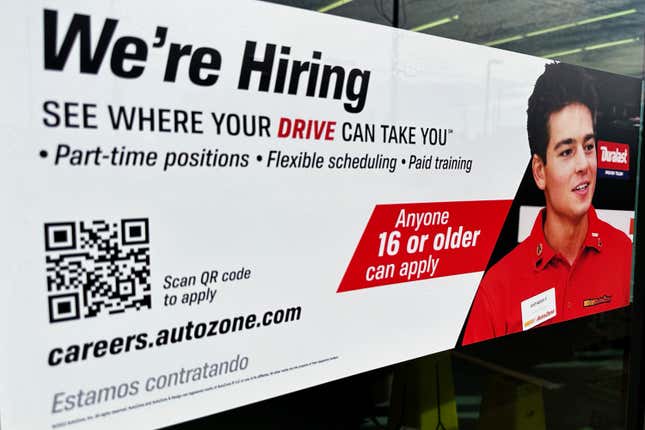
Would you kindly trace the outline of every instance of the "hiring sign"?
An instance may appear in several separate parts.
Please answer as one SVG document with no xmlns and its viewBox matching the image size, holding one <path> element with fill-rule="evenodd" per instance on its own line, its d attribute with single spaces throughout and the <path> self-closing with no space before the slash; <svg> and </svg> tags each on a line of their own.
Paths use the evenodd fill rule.
<svg viewBox="0 0 645 430">
<path fill-rule="evenodd" d="M 527 131 L 527 103 L 547 64 L 546 60 L 271 4 L 242 1 L 225 5 L 197 0 L 188 10 L 173 3 L 40 1 L 8 5 L 1 19 L 5 48 L 1 83 L 5 99 L 0 117 L 0 171 L 5 208 L 2 213 L 0 258 L 7 263 L 0 277 L 0 424 L 3 429 L 46 428 L 69 429 L 157 428 L 211 414 L 373 369 L 455 347 L 468 320 L 491 328 L 508 315 L 519 330 L 538 327 L 565 319 L 558 290 L 551 296 L 547 317 L 529 301 L 553 286 L 535 278 L 531 290 L 516 294 L 512 308 L 481 312 L 481 296 L 488 297 L 491 272 L 505 279 L 491 260 L 530 162 L 535 166 L 536 186 L 560 184 L 557 209 L 594 222 L 584 246 L 615 258 L 614 267 L 623 269 L 624 242 L 608 225 L 594 218 L 596 168 L 624 172 L 636 150 L 630 136 L 615 136 L 591 120 L 595 106 L 581 100 L 544 115 L 561 137 L 535 153 Z M 587 314 L 626 305 L 622 292 L 598 290 L 579 298 Z M 532 243 L 527 262 L 545 268 L 556 253 L 546 240 Z M 499 331 L 468 337 L 472 342 L 507 333 Z M 552 210 L 550 201 L 520 203 Z M 559 127 L 573 117 L 580 128 Z M 630 187 L 631 178 L 614 185 Z"/>
</svg>

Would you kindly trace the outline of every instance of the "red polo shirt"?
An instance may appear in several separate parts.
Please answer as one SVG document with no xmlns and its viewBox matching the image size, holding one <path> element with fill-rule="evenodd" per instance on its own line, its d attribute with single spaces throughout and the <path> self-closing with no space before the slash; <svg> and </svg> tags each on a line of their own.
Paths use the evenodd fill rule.
<svg viewBox="0 0 645 430">
<path fill-rule="evenodd" d="M 598 219 L 593 206 L 588 212 L 589 226 L 584 244 L 571 266 L 567 260 L 548 245 L 543 234 L 543 224 L 544 208 L 538 215 L 529 237 L 487 271 L 480 284 L 470 313 L 463 341 L 464 345 L 508 334 L 522 331 L 521 302 L 555 287 L 555 298 L 556 316 L 540 324 L 547 325 L 629 305 L 632 245 L 627 235 Z"/>
</svg>

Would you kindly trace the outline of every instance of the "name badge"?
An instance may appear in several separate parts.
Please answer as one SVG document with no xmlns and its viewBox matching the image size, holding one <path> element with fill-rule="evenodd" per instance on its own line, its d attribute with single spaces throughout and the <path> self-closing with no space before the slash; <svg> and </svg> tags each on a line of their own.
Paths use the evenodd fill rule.
<svg viewBox="0 0 645 430">
<path fill-rule="evenodd" d="M 552 288 L 521 302 L 522 324 L 523 331 L 530 329 L 556 316 L 556 307 L 555 288 Z"/>
</svg>

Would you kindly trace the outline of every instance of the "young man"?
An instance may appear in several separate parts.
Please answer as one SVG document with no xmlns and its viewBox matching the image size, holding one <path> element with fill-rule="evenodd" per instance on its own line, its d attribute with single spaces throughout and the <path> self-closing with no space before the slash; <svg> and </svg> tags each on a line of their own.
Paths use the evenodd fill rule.
<svg viewBox="0 0 645 430">
<path fill-rule="evenodd" d="M 486 273 L 477 292 L 466 327 L 463 345 L 500 336 L 628 305 L 631 267 L 631 242 L 626 235 L 598 218 L 592 204 L 596 181 L 596 149 L 595 124 L 597 96 L 589 76 L 578 68 L 563 64 L 548 64 L 536 83 L 533 93 L 529 99 L 527 129 L 532 156 L 531 165 L 535 184 L 544 192 L 546 207 L 540 212 L 528 237 Z"/>
</svg>

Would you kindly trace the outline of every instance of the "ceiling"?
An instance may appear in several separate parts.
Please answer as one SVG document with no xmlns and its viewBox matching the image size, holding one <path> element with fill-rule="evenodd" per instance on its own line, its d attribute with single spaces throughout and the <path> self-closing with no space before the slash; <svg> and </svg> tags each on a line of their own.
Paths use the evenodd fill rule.
<svg viewBox="0 0 645 430">
<path fill-rule="evenodd" d="M 536 56 L 558 59 L 562 61 L 631 76 L 642 77 L 645 18 L 645 0 L 524 0 L 520 1 L 514 0 L 400 0 L 399 27 L 435 35 L 480 44 Z M 384 25 L 392 25 L 393 0 L 276 0 L 270 2 L 312 10 Z"/>
</svg>

